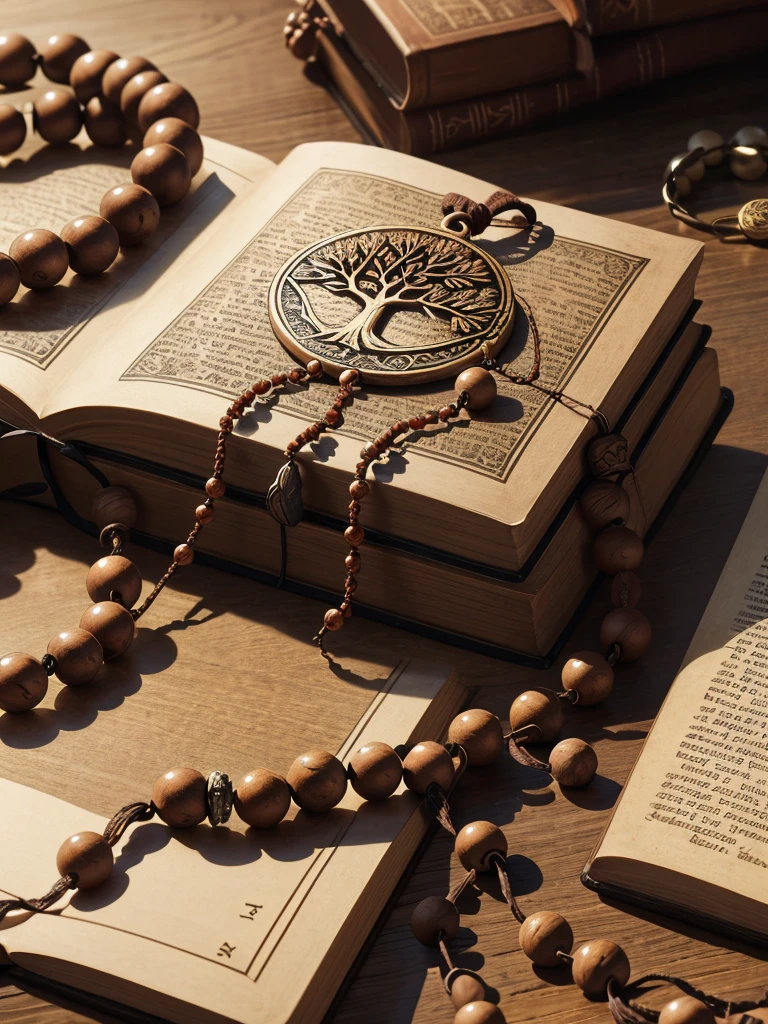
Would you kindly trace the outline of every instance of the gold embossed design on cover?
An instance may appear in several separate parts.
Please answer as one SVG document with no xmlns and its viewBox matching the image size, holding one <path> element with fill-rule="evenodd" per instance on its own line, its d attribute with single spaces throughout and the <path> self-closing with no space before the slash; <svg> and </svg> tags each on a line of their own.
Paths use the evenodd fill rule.
<svg viewBox="0 0 768 1024">
<path fill-rule="evenodd" d="M 764 241 L 768 238 L 768 199 L 755 199 L 744 205 L 738 213 L 738 224 L 745 236 L 753 240 Z"/>
<path fill-rule="evenodd" d="M 311 245 L 289 259 L 274 278 L 269 295 L 269 313 L 274 332 L 291 353 L 303 361 L 320 358 L 326 371 L 337 374 L 349 366 L 360 370 L 370 383 L 398 386 L 448 377 L 497 353 L 508 338 L 514 322 L 514 295 L 510 281 L 497 261 L 477 245 L 451 231 L 431 228 L 376 227 L 342 233 Z"/>
</svg>

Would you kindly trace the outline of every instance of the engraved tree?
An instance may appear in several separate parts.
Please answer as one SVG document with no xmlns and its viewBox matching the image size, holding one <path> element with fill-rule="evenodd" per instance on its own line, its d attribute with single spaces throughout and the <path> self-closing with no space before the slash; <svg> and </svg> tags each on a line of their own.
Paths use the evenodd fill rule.
<svg viewBox="0 0 768 1024">
<path fill-rule="evenodd" d="M 489 266 L 458 240 L 415 231 L 367 232 L 335 240 L 305 258 L 290 276 L 300 305 L 298 315 L 313 327 L 313 333 L 303 337 L 360 350 L 409 350 L 375 333 L 382 318 L 395 310 L 415 310 L 435 319 L 449 322 L 453 334 L 466 337 L 482 331 L 491 324 L 498 309 L 500 294 Z M 359 312 L 343 325 L 329 325 L 319 318 L 303 288 L 303 284 L 320 286 L 335 294 L 352 298 L 360 307 Z M 418 346 L 417 351 L 444 346 L 445 340 Z"/>
</svg>

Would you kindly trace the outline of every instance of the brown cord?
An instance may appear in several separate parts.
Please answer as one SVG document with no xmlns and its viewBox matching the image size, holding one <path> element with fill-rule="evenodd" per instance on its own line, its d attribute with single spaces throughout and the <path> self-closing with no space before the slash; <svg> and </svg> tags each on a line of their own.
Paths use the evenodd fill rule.
<svg viewBox="0 0 768 1024">
<path fill-rule="evenodd" d="M 687 995 L 706 1005 L 716 1017 L 729 1017 L 740 1013 L 745 1015 L 740 1024 L 752 1024 L 755 1019 L 749 1017 L 749 1010 L 768 1007 L 768 992 L 762 1000 L 751 1000 L 735 1003 L 708 995 L 683 979 L 664 973 L 649 973 L 623 988 L 616 983 L 615 979 L 611 979 L 608 985 L 608 1000 L 612 1015 L 617 1024 L 646 1024 L 659 1021 L 659 1012 L 648 1007 L 630 1002 L 628 994 L 631 989 L 637 989 L 653 981 L 658 981 L 674 985 Z"/>
<path fill-rule="evenodd" d="M 438 940 L 438 944 L 442 955 L 449 970 L 450 971 L 456 969 L 448 950 L 444 937 L 444 934 L 441 930 Z"/>
<path fill-rule="evenodd" d="M 470 869 L 461 880 L 453 885 L 446 895 L 446 899 L 454 904 L 466 888 L 475 883 L 477 875 L 475 869 Z"/>
<path fill-rule="evenodd" d="M 505 859 L 498 853 L 491 853 L 490 860 L 496 868 L 502 893 L 511 911 L 521 925 L 527 917 L 520 907 L 512 891 L 509 876 Z"/>
<path fill-rule="evenodd" d="M 441 826 L 451 835 L 455 837 L 457 833 L 450 816 L 450 806 L 446 795 L 438 783 L 434 782 L 427 787 L 425 795 L 425 807 L 429 814 L 436 819 Z"/>
<path fill-rule="evenodd" d="M 449 193 L 444 196 L 442 203 L 442 211 L 445 217 L 455 212 L 465 214 L 469 222 L 471 236 L 479 235 L 489 226 L 493 218 L 498 214 L 516 209 L 522 213 L 528 226 L 533 226 L 537 220 L 535 208 L 513 193 L 505 190 L 497 190 L 488 197 L 484 203 L 478 203 L 463 195 L 456 193 Z"/>
<path fill-rule="evenodd" d="M 61 898 L 67 891 L 76 887 L 78 877 L 74 874 L 67 874 L 59 878 L 44 896 L 27 900 L 23 898 L 15 898 L 0 900 L 0 921 L 4 918 L 8 912 L 19 909 L 29 910 L 35 912 L 42 912 L 47 910 Z"/>
<path fill-rule="evenodd" d="M 154 816 L 155 810 L 154 806 L 145 802 L 134 802 L 120 809 L 110 820 L 105 827 L 103 835 L 109 845 L 114 846 L 122 837 L 129 826 L 139 821 L 148 821 Z"/>
<path fill-rule="evenodd" d="M 517 733 L 509 734 L 508 741 L 508 747 L 510 755 L 519 763 L 525 766 L 549 773 L 551 773 L 551 765 L 536 758 L 519 744 L 529 741 L 532 737 L 522 729 Z"/>
</svg>

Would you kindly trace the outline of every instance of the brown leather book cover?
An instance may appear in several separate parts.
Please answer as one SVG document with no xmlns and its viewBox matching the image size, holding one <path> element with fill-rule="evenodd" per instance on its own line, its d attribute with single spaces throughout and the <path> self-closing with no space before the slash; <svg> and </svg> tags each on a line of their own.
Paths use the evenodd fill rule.
<svg viewBox="0 0 768 1024">
<path fill-rule="evenodd" d="M 764 50 L 768 36 L 768 5 L 725 15 L 595 41 L 595 67 L 591 76 L 571 75 L 560 80 L 406 112 L 396 111 L 338 38 L 329 32 L 321 40 L 321 61 L 344 98 L 382 145 L 419 155 L 427 155 L 485 139 L 522 131 L 533 125 L 607 97 L 722 61 L 749 56 Z"/>
<path fill-rule="evenodd" d="M 632 31 L 663 25 L 685 22 L 728 13 L 735 13 L 740 10 L 760 6 L 765 0 L 577 0 L 582 8 L 583 25 L 591 35 L 596 36 Z"/>
</svg>

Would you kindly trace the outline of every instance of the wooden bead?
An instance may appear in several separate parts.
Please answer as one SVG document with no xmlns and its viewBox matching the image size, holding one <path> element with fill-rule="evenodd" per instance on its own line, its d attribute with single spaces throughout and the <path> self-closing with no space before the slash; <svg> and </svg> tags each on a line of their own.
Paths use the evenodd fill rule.
<svg viewBox="0 0 768 1024">
<path fill-rule="evenodd" d="M 697 183 L 703 178 L 706 168 L 702 160 L 695 160 L 694 162 L 687 165 L 683 173 L 688 180 L 693 183 Z M 681 162 L 690 155 L 687 151 L 675 156 L 668 164 L 665 173 L 665 180 L 669 172 L 674 171 Z"/>
<path fill-rule="evenodd" d="M 452 758 L 441 744 L 431 741 L 425 741 L 414 746 L 403 761 L 403 780 L 408 789 L 423 796 L 430 784 L 435 783 L 445 792 L 449 790 L 453 782 L 455 771 Z"/>
<path fill-rule="evenodd" d="M 138 110 L 140 102 L 146 93 L 152 88 L 167 81 L 167 77 L 158 71 L 145 71 L 135 75 L 128 81 L 121 92 L 119 104 L 123 116 L 127 124 L 134 128 L 138 128 Z"/>
<path fill-rule="evenodd" d="M 350 388 L 356 384 L 360 378 L 360 372 L 352 367 L 347 369 L 343 370 L 339 376 L 339 384 L 344 388 Z"/>
<path fill-rule="evenodd" d="M 134 159 L 131 165 L 131 175 L 135 183 L 151 192 L 156 199 L 161 208 L 178 202 L 187 194 L 191 181 L 190 169 L 182 152 L 169 144 L 162 143 L 142 149 Z"/>
<path fill-rule="evenodd" d="M 573 737 L 562 740 L 552 749 L 550 756 L 550 767 L 552 776 L 562 786 L 569 788 L 579 788 L 588 785 L 593 779 L 597 769 L 598 761 L 596 753 L 591 745 L 582 739 Z"/>
<path fill-rule="evenodd" d="M 611 587 L 611 600 L 615 607 L 636 607 L 639 603 L 642 591 L 640 580 L 635 573 L 625 570 L 615 575 Z"/>
<path fill-rule="evenodd" d="M 355 792 L 366 800 L 377 801 L 386 799 L 393 794 L 400 784 L 403 776 L 403 765 L 399 756 L 390 745 L 376 741 L 364 745 L 354 752 L 351 756 L 348 768 L 349 781 Z"/>
<path fill-rule="evenodd" d="M 119 240 L 117 231 L 111 223 L 99 216 L 91 215 L 76 218 L 65 225 L 61 232 L 61 237 L 67 248 L 70 266 L 74 272 L 83 275 L 95 275 L 103 273 L 112 265 L 119 251 Z"/>
<path fill-rule="evenodd" d="M 573 932 L 567 920 L 557 913 L 550 911 L 541 911 L 527 916 L 520 928 L 519 939 L 522 951 L 537 966 L 548 967 L 563 966 L 563 961 L 557 956 L 558 952 L 570 954 L 573 943 Z"/>
<path fill-rule="evenodd" d="M 79 628 L 75 628 L 60 633 L 49 642 L 46 652 L 53 657 L 56 663 L 55 674 L 62 683 L 69 686 L 77 686 L 89 683 L 97 676 L 104 662 L 103 651 L 99 642 L 91 633 Z"/>
<path fill-rule="evenodd" d="M 114 60 L 106 69 L 102 77 L 101 90 L 105 98 L 114 105 L 119 106 L 122 91 L 128 81 L 141 72 L 158 70 L 154 64 L 145 58 L 138 55 Z"/>
<path fill-rule="evenodd" d="M 462 973 L 455 977 L 450 986 L 450 997 L 455 1008 L 459 1009 L 468 1003 L 483 1001 L 486 993 L 485 986 L 479 977 L 472 974 L 466 974 Z"/>
<path fill-rule="evenodd" d="M 714 149 L 714 147 L 723 147 L 724 143 L 723 137 L 716 132 L 708 129 L 696 131 L 689 139 L 687 145 L 688 152 L 700 148 L 706 150 Z M 724 155 L 724 150 L 720 148 L 702 158 L 703 162 L 706 166 L 717 166 L 722 162 Z"/>
<path fill-rule="evenodd" d="M 460 744 L 466 752 L 469 766 L 483 766 L 492 763 L 499 755 L 504 747 L 503 731 L 499 719 L 488 711 L 477 709 L 472 709 L 458 715 L 450 724 L 448 734 L 448 742 Z"/>
<path fill-rule="evenodd" d="M 7 712 L 18 713 L 26 711 L 36 706 L 44 697 L 48 688 L 48 677 L 40 662 L 27 654 L 15 652 L 0 658 L 0 709 Z"/>
<path fill-rule="evenodd" d="M 684 995 L 666 1004 L 659 1014 L 658 1024 L 716 1024 L 716 1017 L 710 1008 L 705 1004 L 691 996 Z"/>
<path fill-rule="evenodd" d="M 99 530 L 113 523 L 121 523 L 130 528 L 135 524 L 137 516 L 137 508 L 135 500 L 130 490 L 121 486 L 108 486 L 99 491 L 93 501 L 91 509 L 92 518 Z"/>
<path fill-rule="evenodd" d="M 212 477 L 206 482 L 205 489 L 208 496 L 214 499 L 218 499 L 224 496 L 226 489 L 224 481 L 219 477 Z"/>
<path fill-rule="evenodd" d="M 17 265 L 22 283 L 28 288 L 42 290 L 52 288 L 62 279 L 68 268 L 68 256 L 66 246 L 59 236 L 48 230 L 40 228 L 31 230 L 17 237 L 11 245 L 9 253 Z"/>
<path fill-rule="evenodd" d="M 613 688 L 614 672 L 607 660 L 599 652 L 583 651 L 574 655 L 566 661 L 561 673 L 561 680 L 565 691 L 574 691 L 578 696 L 578 703 L 584 706 L 594 705 L 607 698 Z"/>
<path fill-rule="evenodd" d="M 454 387 L 457 393 L 466 392 L 468 396 L 467 407 L 471 410 L 481 410 L 490 406 L 496 398 L 497 392 L 497 385 L 494 376 L 487 370 L 482 367 L 476 366 L 463 371 L 456 379 Z"/>
<path fill-rule="evenodd" d="M 508 848 L 507 840 L 500 828 L 488 821 L 476 821 L 464 826 L 457 835 L 455 842 L 455 851 L 461 863 L 467 871 L 474 870 L 478 872 L 485 872 L 493 870 L 492 855 L 498 854 L 502 859 L 506 859 Z"/>
<path fill-rule="evenodd" d="M 642 562 L 644 553 L 644 546 L 642 540 L 635 532 L 624 526 L 610 526 L 602 530 L 595 539 L 593 547 L 594 559 L 599 570 L 610 575 L 623 571 L 638 569 Z"/>
<path fill-rule="evenodd" d="M 14 89 L 24 84 L 32 79 L 36 72 L 36 53 L 34 45 L 25 37 L 17 33 L 6 33 L 0 36 L 0 84 L 10 90 Z"/>
<path fill-rule="evenodd" d="M 768 147 L 768 134 L 764 128 L 754 125 L 741 127 L 730 139 L 731 146 L 739 146 L 750 147 L 759 146 Z"/>
<path fill-rule="evenodd" d="M 628 452 L 628 442 L 622 434 L 610 434 L 593 439 L 589 444 L 587 450 L 587 457 L 591 472 L 596 477 L 617 477 L 630 472 L 632 468 Z"/>
<path fill-rule="evenodd" d="M 344 532 L 344 539 L 352 546 L 357 546 L 363 542 L 365 535 L 363 528 L 358 524 L 351 524 Z"/>
<path fill-rule="evenodd" d="M 600 631 L 600 643 L 607 648 L 615 643 L 619 645 L 621 661 L 633 661 L 641 657 L 650 644 L 652 633 L 650 624 L 647 618 L 638 608 L 614 608 L 603 620 Z"/>
<path fill-rule="evenodd" d="M 729 166 L 732 173 L 742 180 L 750 181 L 757 180 L 765 173 L 768 166 L 763 151 L 752 146 L 738 146 L 729 153 Z"/>
<path fill-rule="evenodd" d="M 85 129 L 90 139 L 95 145 L 105 147 L 122 147 L 127 139 L 127 132 L 126 127 L 118 107 L 112 104 L 102 96 L 94 96 L 86 103 L 83 113 L 83 120 Z"/>
<path fill-rule="evenodd" d="M 512 703 L 509 716 L 512 732 L 531 728 L 533 742 L 550 742 L 558 736 L 562 727 L 564 718 L 560 702 L 556 695 L 550 691 L 530 690 L 520 694 Z M 538 733 L 533 732 L 533 727 L 538 728 Z"/>
<path fill-rule="evenodd" d="M 162 143 L 166 143 L 180 150 L 186 157 L 192 178 L 196 175 L 202 165 L 204 152 L 202 140 L 198 132 L 184 121 L 177 117 L 165 117 L 151 124 L 144 136 L 143 147 L 153 146 Z M 294 382 L 300 380 L 298 376 L 294 378 Z"/>
<path fill-rule="evenodd" d="M 190 544 L 182 543 L 175 548 L 173 553 L 174 561 L 179 563 L 181 565 L 189 565 L 193 561 L 194 553 Z"/>
<path fill-rule="evenodd" d="M 353 550 L 345 557 L 345 565 L 348 572 L 356 573 L 360 570 L 361 564 L 361 557 L 359 553 Z"/>
<path fill-rule="evenodd" d="M 101 216 L 112 224 L 117 231 L 121 246 L 127 246 L 139 244 L 151 236 L 158 226 L 161 214 L 158 202 L 148 190 L 135 184 L 124 184 L 109 190 L 102 198 L 99 211 Z"/>
<path fill-rule="evenodd" d="M 286 776 L 295 802 L 304 810 L 315 813 L 321 813 L 329 810 L 338 804 L 346 793 L 347 781 L 344 767 L 338 759 L 328 752 L 320 749 L 313 749 L 295 759 Z"/>
<path fill-rule="evenodd" d="M 138 125 L 143 132 L 147 131 L 154 122 L 169 117 L 179 118 L 195 129 L 199 126 L 200 118 L 198 107 L 192 95 L 178 83 L 164 82 L 154 86 L 145 93 L 138 106 Z"/>
<path fill-rule="evenodd" d="M 459 1009 L 454 1018 L 454 1024 L 506 1024 L 506 1019 L 498 1006 L 487 1001 L 480 1000 L 466 1004 Z"/>
<path fill-rule="evenodd" d="M 70 33 L 63 33 L 50 36 L 40 51 L 39 57 L 42 70 L 48 79 L 59 84 L 69 84 L 72 67 L 78 58 L 90 51 L 89 45 L 81 38 Z"/>
<path fill-rule="evenodd" d="M 315 359 L 307 361 L 306 368 L 308 373 L 312 376 L 317 376 L 321 375 L 323 371 L 322 364 L 319 360 Z"/>
<path fill-rule="evenodd" d="M 626 985 L 630 976 L 630 965 L 626 955 L 621 947 L 609 940 L 595 940 L 584 944 L 577 949 L 573 957 L 572 970 L 573 980 L 588 998 L 598 999 L 604 997 L 608 983 L 613 977 L 619 986 Z"/>
<path fill-rule="evenodd" d="M 11 104 L 3 103 L 0 106 L 0 155 L 8 155 L 16 151 L 23 143 L 26 137 L 26 121 L 22 113 Z"/>
<path fill-rule="evenodd" d="M 580 500 L 580 508 L 589 526 L 595 529 L 602 529 L 612 523 L 622 523 L 627 519 L 630 509 L 630 497 L 621 485 L 607 479 L 597 479 L 586 488 Z"/>
<path fill-rule="evenodd" d="M 130 609 L 137 601 L 142 591 L 142 578 L 136 566 L 128 559 L 121 555 L 109 555 L 100 559 L 90 568 L 86 580 L 86 588 L 92 601 L 97 602 L 114 600 Z M 117 597 L 111 598 L 112 593 L 116 593 Z"/>
<path fill-rule="evenodd" d="M 205 525 L 213 521 L 215 514 L 213 507 L 204 503 L 196 507 L 195 512 L 196 519 L 200 524 Z"/>
<path fill-rule="evenodd" d="M 112 62 L 118 59 L 118 54 L 108 50 L 92 50 L 83 54 L 76 59 L 70 71 L 69 82 L 78 101 L 83 104 L 102 91 L 102 79 L 106 70 Z"/>
<path fill-rule="evenodd" d="M 20 285 L 20 276 L 18 268 L 15 262 L 6 254 L 0 252 L 0 306 L 5 305 L 13 299 L 17 292 Z"/>
<path fill-rule="evenodd" d="M 363 480 L 356 480 L 349 486 L 349 492 L 352 498 L 359 501 L 365 498 L 369 493 L 369 484 Z"/>
<path fill-rule="evenodd" d="M 336 608 L 328 609 L 324 616 L 324 627 L 330 631 L 336 631 L 342 628 L 344 624 L 344 617 L 342 612 Z"/>
<path fill-rule="evenodd" d="M 201 823 L 207 816 L 207 783 L 205 778 L 199 771 L 189 768 L 177 768 L 166 772 L 155 781 L 151 793 L 151 800 L 160 818 L 171 827 L 182 828 L 192 827 Z"/>
<path fill-rule="evenodd" d="M 416 905 L 411 917 L 411 927 L 415 938 L 424 945 L 432 947 L 438 946 L 440 938 L 449 941 L 455 937 L 460 923 L 460 915 L 454 903 L 447 899 L 437 896 L 429 896 Z"/>
<path fill-rule="evenodd" d="M 239 817 L 251 827 L 260 829 L 276 827 L 285 816 L 290 808 L 291 796 L 290 789 L 285 778 L 269 770 L 261 768 L 248 773 L 237 783 L 234 796 L 234 806 Z"/>
<path fill-rule="evenodd" d="M 112 849 L 103 836 L 91 831 L 84 831 L 67 838 L 57 853 L 56 862 L 57 869 L 62 876 L 73 874 L 77 876 L 77 888 L 82 890 L 93 888 L 105 882 L 110 876 L 114 862 L 114 857 Z"/>
<path fill-rule="evenodd" d="M 102 646 L 105 661 L 119 657 L 128 649 L 134 637 L 135 631 L 135 622 L 130 612 L 121 605 L 111 601 L 103 601 L 94 605 L 83 613 L 79 624 L 80 628 L 90 632 Z"/>
</svg>

